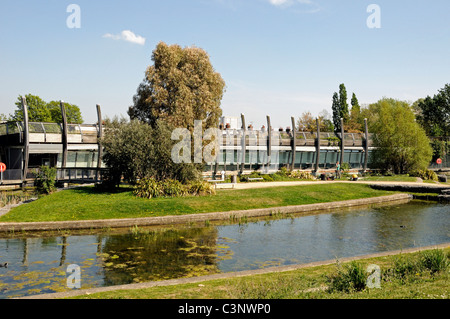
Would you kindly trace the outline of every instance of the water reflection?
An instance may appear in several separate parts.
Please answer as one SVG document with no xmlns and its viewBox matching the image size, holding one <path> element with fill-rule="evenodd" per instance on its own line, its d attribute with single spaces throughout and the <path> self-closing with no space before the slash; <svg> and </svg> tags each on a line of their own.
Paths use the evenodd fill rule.
<svg viewBox="0 0 450 319">
<path fill-rule="evenodd" d="M 102 233 L 86 235 L 71 235 L 31 238 L 10 238 L 0 239 L 0 262 L 8 262 L 8 268 L 0 268 L 0 291 L 3 298 L 66 290 L 67 265 L 78 264 L 82 270 L 81 285 L 85 288 L 204 275 L 220 272 L 236 271 L 271 266 L 310 262 L 390 250 L 450 242 L 450 206 L 419 201 L 414 201 L 407 204 L 366 209 L 350 210 L 279 219 L 263 219 L 234 224 L 228 223 L 216 226 L 155 229 L 132 228 L 122 233 Z"/>
</svg>

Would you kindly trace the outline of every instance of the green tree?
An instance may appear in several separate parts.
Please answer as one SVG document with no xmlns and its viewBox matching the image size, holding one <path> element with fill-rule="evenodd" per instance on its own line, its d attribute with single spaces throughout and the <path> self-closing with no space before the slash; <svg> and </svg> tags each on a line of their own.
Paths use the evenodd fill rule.
<svg viewBox="0 0 450 319">
<path fill-rule="evenodd" d="M 82 124 L 83 122 L 81 112 L 78 106 L 76 105 L 64 102 L 66 113 L 67 122 L 69 123 L 76 124 Z M 52 121 L 52 122 L 61 123 L 62 121 L 62 115 L 61 111 L 60 102 L 58 101 L 52 101 L 47 104 L 47 108 L 49 109 L 51 115 Z"/>
<path fill-rule="evenodd" d="M 25 95 L 28 108 L 29 122 L 51 122 L 60 123 L 62 122 L 62 118 L 60 106 L 60 102 L 56 101 L 52 101 L 48 103 L 43 100 L 38 96 L 30 94 Z M 66 110 L 66 114 L 68 123 L 80 124 L 83 123 L 81 112 L 78 106 L 68 103 L 64 103 Z M 17 108 L 11 119 L 15 121 L 23 121 L 22 97 L 20 95 L 15 103 Z"/>
<path fill-rule="evenodd" d="M 439 90 L 437 94 L 432 97 L 428 96 L 424 99 L 420 99 L 415 103 L 417 114 L 417 119 L 424 128 L 429 136 L 438 137 L 446 137 L 450 136 L 450 84 L 446 84 L 443 88 Z"/>
<path fill-rule="evenodd" d="M 347 91 L 345 86 L 342 82 L 339 87 L 339 95 L 340 115 L 342 119 L 343 117 L 344 123 L 345 124 L 347 124 L 349 120 L 350 117 L 349 112 L 349 107 L 347 101 Z"/>
<path fill-rule="evenodd" d="M 52 122 L 51 113 L 47 107 L 47 103 L 38 96 L 30 94 L 26 94 L 25 97 L 27 103 L 28 109 L 28 115 L 29 121 L 34 122 Z M 23 121 L 23 117 L 22 100 L 20 95 L 15 103 L 17 108 L 13 116 L 13 121 Z"/>
<path fill-rule="evenodd" d="M 341 130 L 341 121 L 340 123 L 341 114 L 339 100 L 339 96 L 337 92 L 336 91 L 333 95 L 332 102 L 332 109 L 333 123 L 335 131 L 338 132 Z"/>
<path fill-rule="evenodd" d="M 346 126 L 346 131 L 351 132 L 361 132 L 363 128 L 363 119 L 361 116 L 361 108 L 359 104 L 359 102 L 355 94 L 356 93 L 352 93 L 351 104 L 352 107 L 350 113 L 350 117 L 348 122 Z"/>
<path fill-rule="evenodd" d="M 372 153 L 372 161 L 376 167 L 386 170 L 390 170 L 397 174 L 402 173 L 406 173 L 427 168 L 432 158 L 432 150 L 427 136 L 423 128 L 415 121 L 415 117 L 411 107 L 407 102 L 400 101 L 388 98 L 384 98 L 376 103 L 369 105 L 367 114 L 370 114 L 369 129 L 374 135 L 373 140 L 375 148 Z"/>
<path fill-rule="evenodd" d="M 199 178 L 199 169 L 196 165 L 187 163 L 177 164 L 172 161 L 171 156 L 171 152 L 172 148 L 175 143 L 171 138 L 172 128 L 162 121 L 158 121 L 154 127 L 138 120 L 130 120 L 114 118 L 105 120 L 105 133 L 102 142 L 104 149 L 103 161 L 109 169 L 110 174 L 109 179 L 113 184 L 119 185 L 122 175 L 128 182 L 135 183 L 142 178 L 153 178 L 157 180 L 174 179 L 184 182 L 195 180 Z"/>
<path fill-rule="evenodd" d="M 133 100 L 133 105 L 129 107 L 128 114 L 131 119 L 137 119 L 149 123 L 154 128 L 158 120 L 162 120 L 173 127 L 181 127 L 193 130 L 194 120 L 204 120 L 204 128 L 217 127 L 219 119 L 222 114 L 220 106 L 225 87 L 225 83 L 220 74 L 216 72 L 212 66 L 207 53 L 202 49 L 194 47 L 182 48 L 178 45 L 170 45 L 160 42 L 157 46 L 152 55 L 153 64 L 147 68 L 145 79 L 139 86 Z"/>
</svg>

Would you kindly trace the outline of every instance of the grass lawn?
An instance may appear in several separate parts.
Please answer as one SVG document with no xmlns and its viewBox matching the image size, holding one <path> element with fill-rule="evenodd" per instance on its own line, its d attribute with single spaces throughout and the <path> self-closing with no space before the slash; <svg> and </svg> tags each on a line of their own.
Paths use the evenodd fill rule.
<svg viewBox="0 0 450 319">
<path fill-rule="evenodd" d="M 367 181 L 386 181 L 405 182 L 416 182 L 418 178 L 407 175 L 394 175 L 392 176 L 366 176 L 360 180 Z"/>
<path fill-rule="evenodd" d="M 335 184 L 317 184 L 235 190 L 217 190 L 217 194 L 212 196 L 145 199 L 134 197 L 131 188 L 121 188 L 115 193 L 98 192 L 92 187 L 83 187 L 61 191 L 40 198 L 36 201 L 13 208 L 10 212 L 0 218 L 0 222 L 27 222 L 50 221 L 79 220 L 118 218 L 132 218 L 171 215 L 175 215 L 238 210 L 318 203 L 323 202 L 329 202 L 389 195 L 395 192 L 375 190 L 366 185 L 347 183 L 337 183 Z"/>
<path fill-rule="evenodd" d="M 328 278 L 338 273 L 338 264 L 305 268 L 293 271 L 207 281 L 200 283 L 185 284 L 170 286 L 154 287 L 142 289 L 113 291 L 80 296 L 75 298 L 99 299 L 204 299 L 356 299 L 449 299 L 449 293 L 448 284 L 450 279 L 449 266 L 450 247 L 441 251 L 447 260 L 447 268 L 434 273 L 426 269 L 415 270 L 409 273 L 405 272 L 405 265 L 415 265 L 419 263 L 424 253 L 435 252 L 437 250 L 358 260 L 357 263 L 365 270 L 369 264 L 374 264 L 380 267 L 380 288 L 370 288 L 366 287 L 361 291 L 327 290 L 329 283 Z M 351 263 L 345 263 L 340 266 L 344 267 Z"/>
</svg>

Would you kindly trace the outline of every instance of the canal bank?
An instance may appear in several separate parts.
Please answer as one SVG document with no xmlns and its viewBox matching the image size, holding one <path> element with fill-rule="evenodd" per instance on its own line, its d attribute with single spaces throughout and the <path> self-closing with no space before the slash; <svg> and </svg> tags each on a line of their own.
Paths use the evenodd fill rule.
<svg viewBox="0 0 450 319">
<path fill-rule="evenodd" d="M 309 213 L 319 211 L 328 211 L 332 209 L 342 208 L 361 207 L 375 204 L 386 203 L 406 203 L 414 198 L 411 194 L 396 194 L 376 197 L 333 202 L 299 205 L 254 209 L 192 214 L 187 215 L 167 216 L 136 218 L 111 219 L 93 220 L 68 221 L 48 222 L 8 222 L 0 223 L 0 233 L 17 232 L 75 230 L 90 230 L 106 228 L 122 228 L 165 225 L 186 224 L 202 222 L 208 222 L 244 218 L 260 217 L 277 215 L 290 214 Z"/>
<path fill-rule="evenodd" d="M 330 265 L 336 263 L 336 259 L 300 264 L 275 267 L 270 267 L 261 269 L 241 271 L 237 272 L 221 273 L 211 275 L 195 277 L 174 279 L 141 283 L 120 285 L 87 289 L 74 290 L 63 292 L 35 295 L 18 298 L 21 299 L 53 299 L 70 298 L 80 296 L 87 296 L 92 294 L 99 293 L 123 290 L 132 290 L 156 287 L 170 286 L 186 284 L 193 284 L 216 280 L 244 277 L 274 273 L 280 273 L 320 266 Z M 342 263 L 372 258 L 384 257 L 417 252 L 435 249 L 444 249 L 450 247 L 449 243 L 435 245 L 403 249 L 383 252 L 351 257 L 339 258 L 339 262 Z"/>
</svg>

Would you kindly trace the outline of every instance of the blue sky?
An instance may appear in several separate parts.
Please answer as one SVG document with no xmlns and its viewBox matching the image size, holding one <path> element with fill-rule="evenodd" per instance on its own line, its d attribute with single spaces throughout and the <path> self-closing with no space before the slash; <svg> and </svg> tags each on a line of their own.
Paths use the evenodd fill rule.
<svg viewBox="0 0 450 319">
<path fill-rule="evenodd" d="M 354 91 L 361 104 L 369 104 L 383 97 L 391 97 L 412 102 L 419 98 L 434 94 L 450 80 L 450 0 L 417 1 L 383 0 L 247 0 L 83 1 L 79 0 L 63 1 L 10 1 L 0 0 L 0 113 L 13 113 L 15 101 L 18 95 L 30 93 L 38 95 L 45 100 L 63 100 L 79 105 L 86 123 L 96 121 L 95 105 L 100 103 L 105 116 L 125 115 L 139 84 L 143 80 L 146 67 L 152 64 L 151 55 L 158 42 L 188 46 L 194 45 L 207 51 L 215 69 L 225 80 L 227 87 L 222 103 L 223 115 L 238 116 L 244 112 L 248 121 L 257 126 L 264 124 L 266 115 L 271 115 L 273 126 L 290 126 L 290 116 L 300 116 L 302 112 L 309 111 L 316 115 L 324 109 L 331 113 L 331 97 L 341 83 L 345 83 L 349 96 Z M 366 10 L 371 3 L 380 7 L 381 28 L 369 28 L 366 22 L 371 13 Z M 80 28 L 68 28 L 66 21 L 73 12 L 66 12 L 71 3 L 80 7 Z"/>
</svg>

